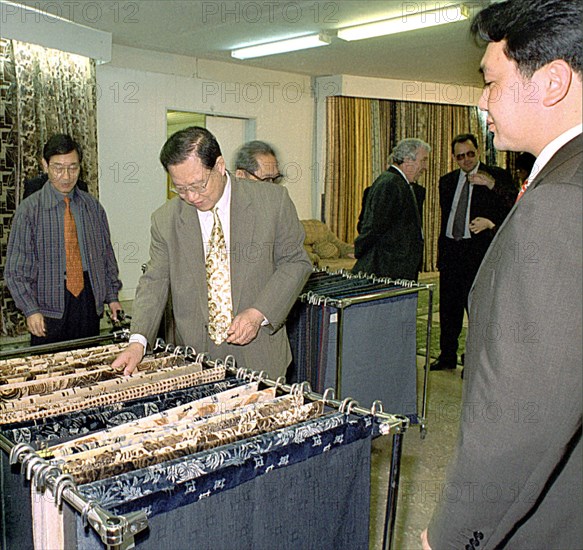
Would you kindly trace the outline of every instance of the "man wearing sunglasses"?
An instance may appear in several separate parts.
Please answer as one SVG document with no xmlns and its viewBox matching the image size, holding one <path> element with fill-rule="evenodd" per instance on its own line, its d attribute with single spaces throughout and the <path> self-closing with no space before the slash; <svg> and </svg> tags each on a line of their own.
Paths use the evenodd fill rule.
<svg viewBox="0 0 583 550">
<path fill-rule="evenodd" d="M 280 183 L 283 178 L 279 171 L 278 161 L 275 151 L 268 143 L 258 140 L 254 140 L 246 143 L 237 151 L 235 165 L 237 177 L 271 183 Z"/>
<path fill-rule="evenodd" d="M 457 362 L 458 339 L 461 332 L 464 314 L 470 289 L 481 262 L 488 248 L 496 230 L 510 210 L 516 196 L 510 173 L 500 168 L 486 165 L 479 160 L 478 142 L 474 134 L 460 134 L 453 139 L 451 147 L 452 155 L 459 168 L 441 177 L 439 183 L 441 215 L 441 230 L 438 242 L 438 259 L 437 264 L 440 274 L 440 357 L 431 364 L 431 370 L 447 370 L 456 368 Z"/>
<path fill-rule="evenodd" d="M 285 187 L 234 177 L 227 171 L 220 147 L 213 134 L 203 128 L 194 126 L 174 133 L 162 148 L 159 159 L 172 180 L 177 198 L 167 202 L 152 215 L 150 259 L 138 285 L 132 311 L 130 346 L 112 363 L 113 368 L 130 375 L 141 361 L 148 343 L 153 344 L 170 291 L 176 330 L 176 344 L 192 346 L 199 353 L 208 352 L 213 359 L 234 356 L 238 366 L 255 370 L 263 370 L 274 380 L 285 374 L 291 359 L 291 352 L 285 329 L 285 319 L 313 269 L 303 244 L 305 233 Z"/>
</svg>

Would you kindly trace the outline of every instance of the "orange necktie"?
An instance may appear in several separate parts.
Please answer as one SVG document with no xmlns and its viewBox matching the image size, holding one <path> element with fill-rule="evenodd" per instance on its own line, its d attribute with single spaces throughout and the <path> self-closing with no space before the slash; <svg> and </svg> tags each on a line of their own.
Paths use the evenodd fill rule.
<svg viewBox="0 0 583 550">
<path fill-rule="evenodd" d="M 66 288 L 77 298 L 84 288 L 83 269 L 75 221 L 70 208 L 70 197 L 64 197 L 66 207 L 64 218 L 64 230 L 66 258 Z"/>
</svg>

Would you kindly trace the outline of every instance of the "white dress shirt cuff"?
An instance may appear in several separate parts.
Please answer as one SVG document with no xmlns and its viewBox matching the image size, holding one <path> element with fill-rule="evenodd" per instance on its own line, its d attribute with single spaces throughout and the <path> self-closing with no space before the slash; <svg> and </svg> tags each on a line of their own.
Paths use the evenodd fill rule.
<svg viewBox="0 0 583 550">
<path fill-rule="evenodd" d="M 144 348 L 144 354 L 145 354 L 147 346 L 147 340 L 143 335 L 139 334 L 132 334 L 129 339 L 129 343 L 141 343 Z"/>
</svg>

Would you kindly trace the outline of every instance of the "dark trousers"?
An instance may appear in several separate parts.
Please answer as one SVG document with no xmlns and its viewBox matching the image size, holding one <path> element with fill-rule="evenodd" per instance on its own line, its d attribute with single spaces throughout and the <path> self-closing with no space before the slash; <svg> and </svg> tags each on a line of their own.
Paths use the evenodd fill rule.
<svg viewBox="0 0 583 550">
<path fill-rule="evenodd" d="M 100 317 L 97 315 L 94 297 L 89 279 L 88 273 L 84 271 L 84 288 L 78 297 L 73 296 L 65 287 L 65 310 L 62 318 L 58 319 L 45 317 L 46 337 L 40 337 L 31 335 L 31 346 L 36 346 L 94 336 L 99 335 L 100 327 Z"/>
<path fill-rule="evenodd" d="M 445 363 L 457 363 L 458 340 L 462 330 L 464 314 L 464 310 L 468 310 L 468 296 L 479 267 L 483 254 L 474 250 L 469 240 L 455 241 L 446 237 L 440 269 L 439 307 L 440 325 L 440 359 Z"/>
</svg>

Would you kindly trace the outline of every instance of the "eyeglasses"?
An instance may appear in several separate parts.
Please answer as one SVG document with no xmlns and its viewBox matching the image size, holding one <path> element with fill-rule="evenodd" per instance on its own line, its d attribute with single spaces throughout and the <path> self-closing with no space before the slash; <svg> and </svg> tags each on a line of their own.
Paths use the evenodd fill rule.
<svg viewBox="0 0 583 550">
<path fill-rule="evenodd" d="M 183 187 L 181 186 L 175 186 L 169 190 L 172 192 L 181 196 L 185 196 L 188 192 L 199 194 L 201 194 L 205 192 L 212 173 L 214 169 L 214 165 L 210 170 L 205 182 L 201 184 L 199 183 Z"/>
<path fill-rule="evenodd" d="M 53 172 L 56 176 L 60 177 L 67 173 L 73 175 L 77 175 L 80 171 L 80 165 L 78 164 L 65 165 L 59 164 L 49 164 L 49 167 Z"/>
<path fill-rule="evenodd" d="M 455 155 L 455 157 L 457 161 L 461 161 L 465 158 L 471 159 L 475 158 L 477 152 L 473 151 L 467 151 L 466 153 L 462 153 Z"/>
<path fill-rule="evenodd" d="M 244 170 L 249 174 L 251 175 L 257 180 L 263 182 L 276 183 L 276 184 L 281 182 L 284 176 L 280 174 L 278 174 L 274 176 L 269 176 L 262 178 L 258 176 L 254 173 L 248 170 Z"/>
</svg>

